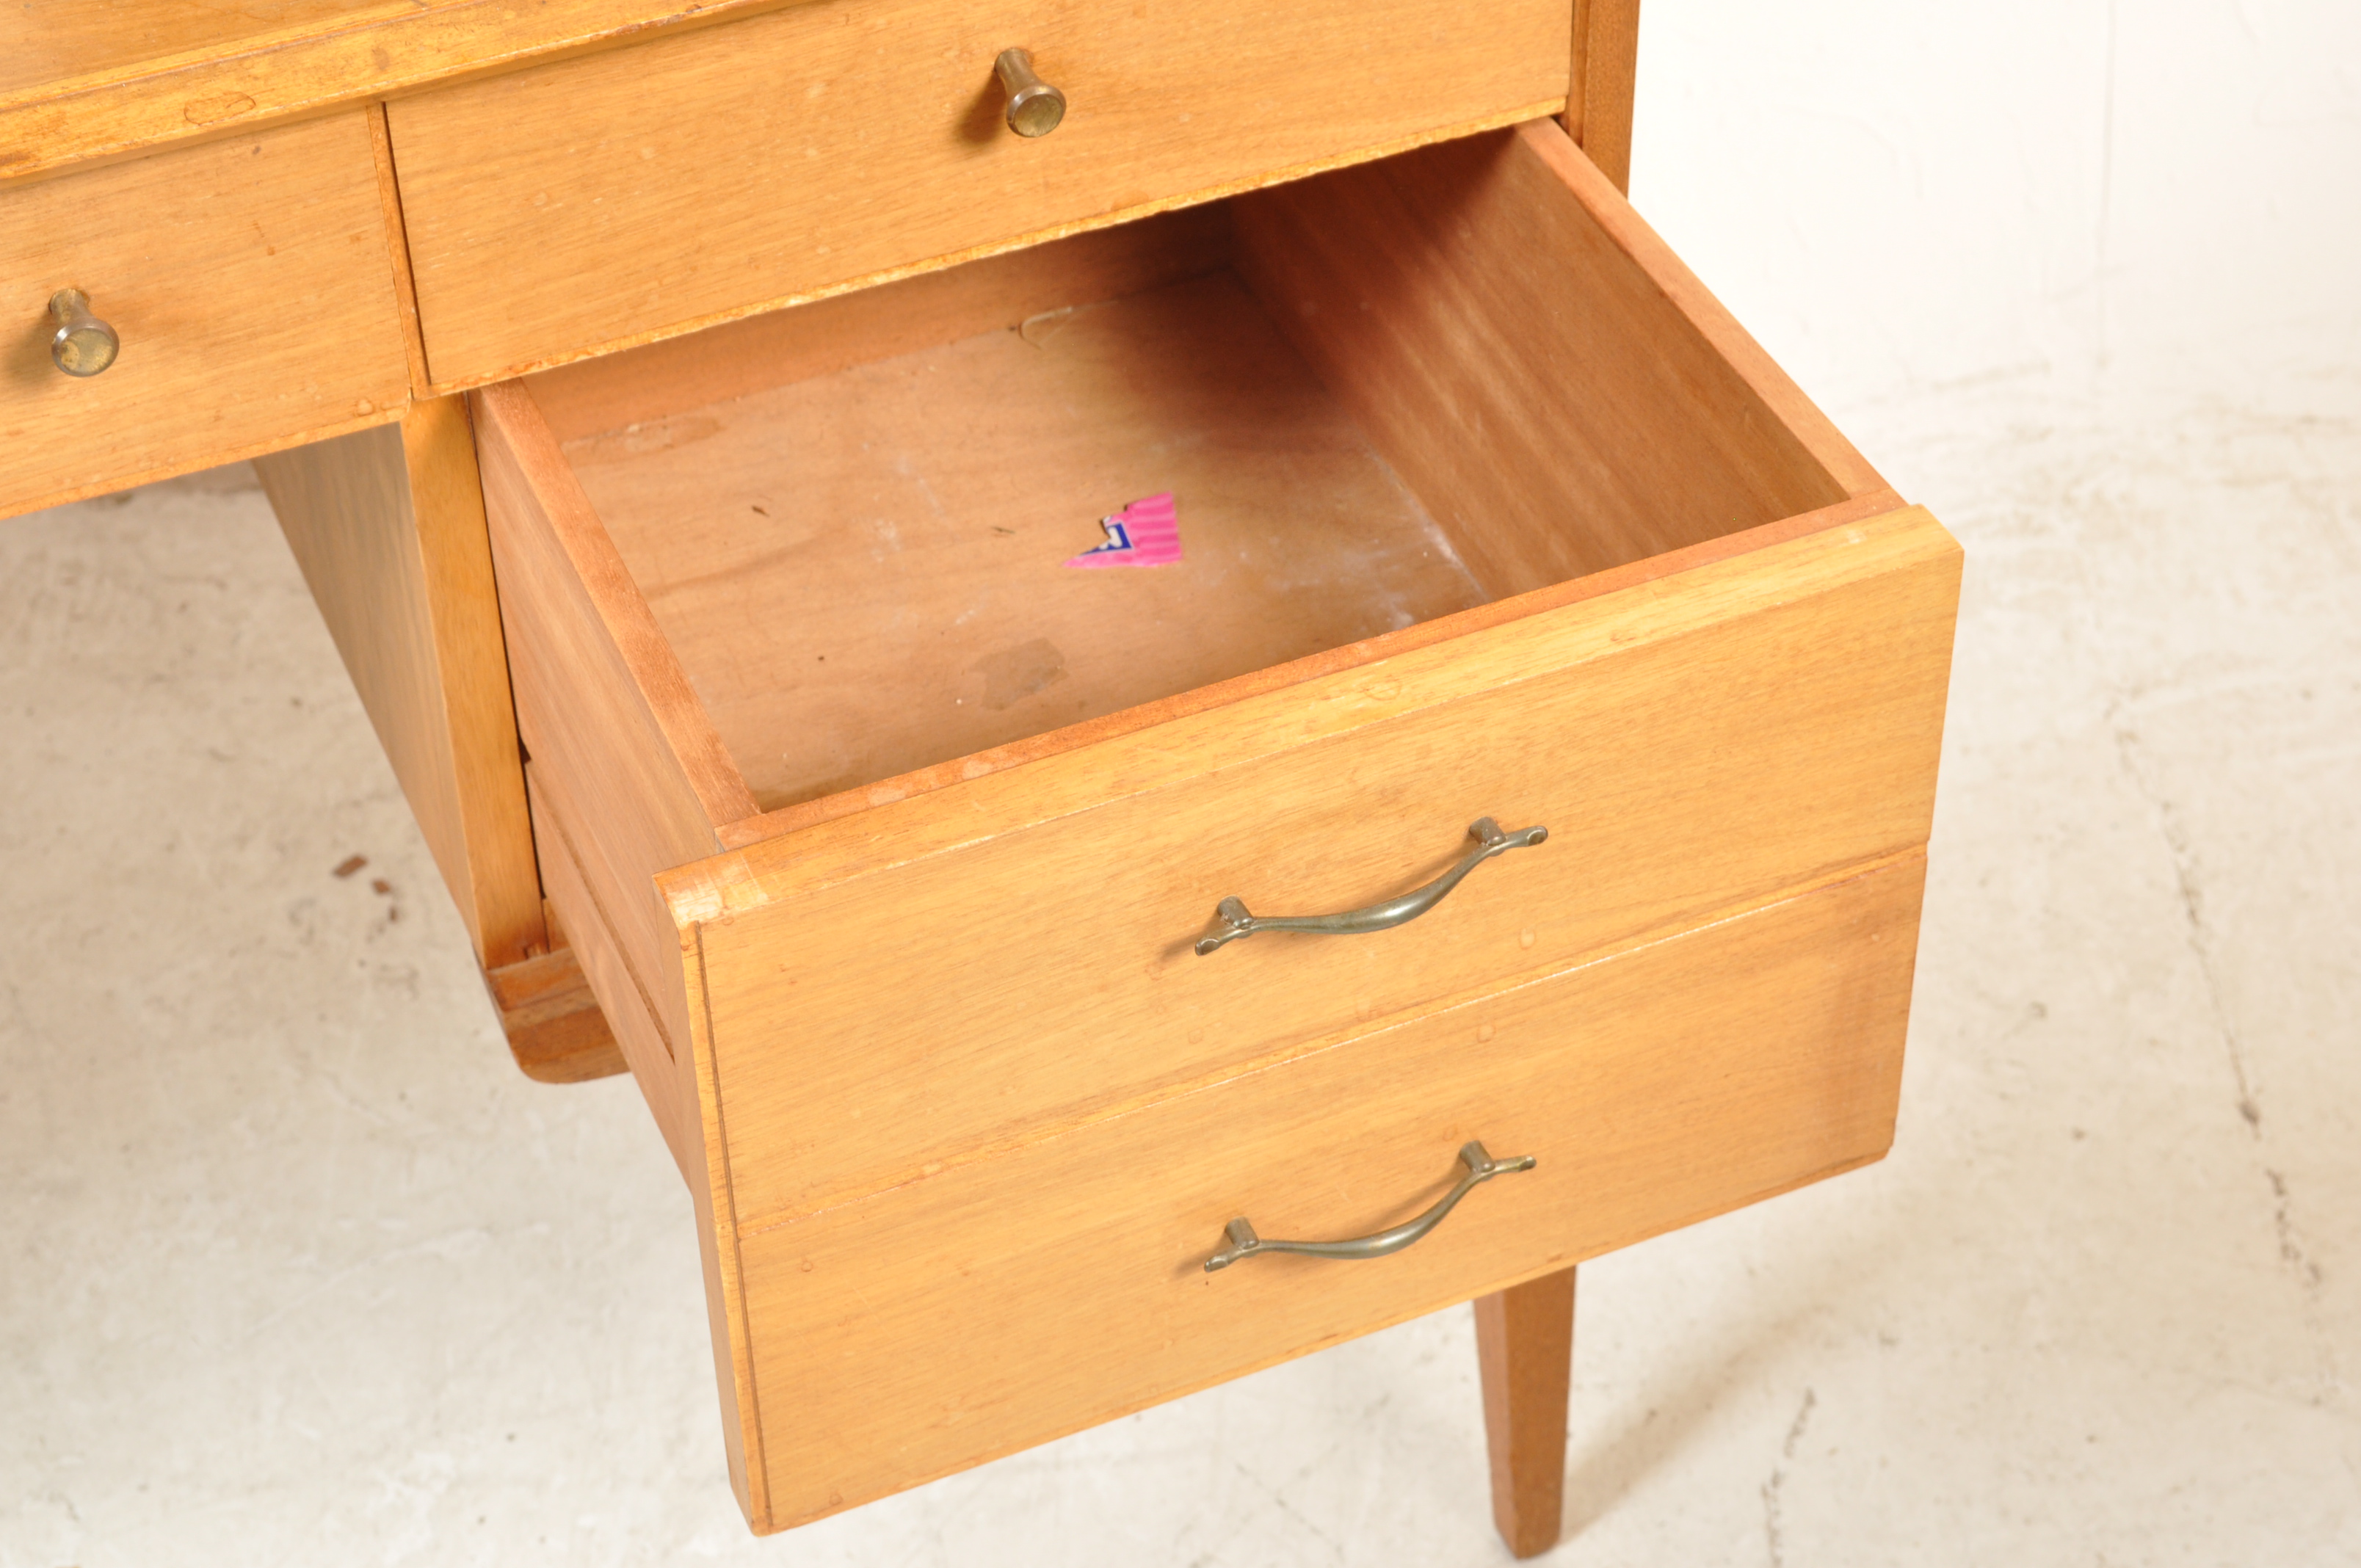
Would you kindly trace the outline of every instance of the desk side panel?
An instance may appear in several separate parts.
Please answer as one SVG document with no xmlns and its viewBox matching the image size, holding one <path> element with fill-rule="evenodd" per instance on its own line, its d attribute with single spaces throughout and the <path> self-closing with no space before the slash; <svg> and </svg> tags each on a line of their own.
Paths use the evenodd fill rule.
<svg viewBox="0 0 2361 1568">
<path fill-rule="evenodd" d="M 412 407 L 401 426 L 381 426 L 256 459 L 258 474 L 434 857 L 467 925 L 479 963 L 489 970 L 548 950 L 472 437 L 462 401 L 453 399 Z"/>
</svg>

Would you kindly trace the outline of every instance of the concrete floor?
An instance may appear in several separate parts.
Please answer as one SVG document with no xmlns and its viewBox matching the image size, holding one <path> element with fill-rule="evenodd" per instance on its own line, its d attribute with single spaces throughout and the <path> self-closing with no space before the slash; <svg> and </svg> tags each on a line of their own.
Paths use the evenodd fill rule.
<svg viewBox="0 0 2361 1568">
<path fill-rule="evenodd" d="M 1450 1311 L 763 1543 L 745 1537 L 724 1480 L 688 1201 L 629 1081 L 543 1088 L 511 1069 L 447 900 L 261 498 L 236 469 L 0 525 L 0 1568 L 126 1565 L 797 1563 L 1481 1564 L 1505 1561 L 1488 1518 L 1470 1315 Z M 1579 1308 L 1567 1541 L 1550 1561 L 1571 1564 L 2303 1564 L 2361 1561 L 2361 420 L 2260 418 L 2203 404 L 2105 419 L 2023 377 L 1859 411 L 1848 422 L 1906 494 L 1933 504 L 1968 546 L 1970 565 L 1899 1142 L 1886 1163 L 1586 1266 Z"/>
</svg>

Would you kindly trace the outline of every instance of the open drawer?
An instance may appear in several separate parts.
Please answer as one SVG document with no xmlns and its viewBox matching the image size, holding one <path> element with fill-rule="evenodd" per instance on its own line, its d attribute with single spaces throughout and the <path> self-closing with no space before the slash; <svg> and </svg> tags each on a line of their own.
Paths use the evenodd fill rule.
<svg viewBox="0 0 2361 1568">
<path fill-rule="evenodd" d="M 1929 824 L 1958 581 L 1958 548 L 1924 511 L 1904 507 L 1551 125 L 1477 137 L 482 389 L 474 406 L 544 885 L 696 1194 L 735 1477 L 757 1529 L 788 1524 L 1873 1157 L 1889 1138 L 1921 850 Z M 1646 1178 L 1572 1190 L 1422 1266 L 1370 1264 L 1343 1297 L 1319 1267 L 1276 1267 L 1250 1288 L 1197 1277 L 1225 1324 L 1206 1354 L 1149 1355 L 1115 1382 L 880 1376 L 861 1423 L 884 1436 L 820 1476 L 791 1430 L 837 1430 L 815 1333 L 843 1331 L 845 1354 L 892 1358 L 874 1292 L 956 1291 L 1021 1237 L 1028 1278 L 994 1332 L 1047 1357 L 1112 1291 L 1098 1258 L 1055 1244 L 1076 1190 L 1047 1172 L 1130 1162 L 1140 1249 L 1168 1285 L 1232 1190 L 1197 1177 L 1293 1156 L 1367 1176 L 1334 1221 L 1397 1218 L 1404 1174 L 1496 1120 L 1546 1143 L 1549 1127 L 1647 1127 Z M 1758 1068 L 1790 1086 L 1685 1120 L 1664 1105 L 1746 1071 L 1744 1042 L 1685 1057 L 1675 1035 L 1715 1007 L 1779 1005 L 1756 948 L 1708 939 L 1631 1041 L 1651 1070 L 1619 1074 L 1583 1056 L 1585 967 L 1777 908 L 1828 907 L 1881 888 L 1877 933 L 1801 963 L 1839 998 L 1763 1024 Z M 1482 818 L 1549 836 L 1493 855 L 1400 928 L 1343 936 L 1267 930 L 1200 952 L 1224 897 L 1268 917 L 1390 901 L 1460 865 Z M 1544 998 L 1474 1075 L 1456 1024 L 1515 996 Z M 1364 1125 L 1411 1130 L 1433 1125 L 1379 1161 L 1356 1141 Z"/>
</svg>

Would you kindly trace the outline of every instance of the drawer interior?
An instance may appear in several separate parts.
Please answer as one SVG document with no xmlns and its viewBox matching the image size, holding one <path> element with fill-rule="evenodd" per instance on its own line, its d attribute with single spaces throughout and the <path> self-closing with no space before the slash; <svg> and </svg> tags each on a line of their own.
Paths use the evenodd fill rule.
<svg viewBox="0 0 2361 1568">
<path fill-rule="evenodd" d="M 1018 255 L 1003 269 L 1051 306 L 1014 320 L 1004 306 L 957 340 L 908 352 L 854 334 L 843 367 L 568 437 L 564 449 L 759 802 L 771 808 L 865 784 L 1465 609 L 1488 598 L 1439 524 L 1290 344 L 1231 264 L 1227 212 L 1218 207 L 1064 242 L 1089 258 L 1128 264 L 1072 275 L 1077 257 Z M 1182 558 L 1170 565 L 1084 570 L 1063 564 L 1107 540 L 1100 518 L 1159 494 L 1174 496 Z"/>
<path fill-rule="evenodd" d="M 537 375 L 528 384 L 555 440 L 755 801 L 765 811 L 837 798 L 970 757 L 1012 759 L 1300 660 L 1378 656 L 1368 641 L 1846 502 L 1882 483 L 1551 126 L 1486 135 L 1006 255 Z M 1082 569 L 1067 563 L 1111 539 L 1101 520 L 1170 496 L 1179 560 Z"/>
</svg>

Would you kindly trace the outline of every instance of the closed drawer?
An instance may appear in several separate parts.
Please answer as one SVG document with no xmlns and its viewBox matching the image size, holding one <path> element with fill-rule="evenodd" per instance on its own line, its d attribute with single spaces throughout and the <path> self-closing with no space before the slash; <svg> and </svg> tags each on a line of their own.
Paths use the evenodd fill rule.
<svg viewBox="0 0 2361 1568">
<path fill-rule="evenodd" d="M 783 1528 L 1530 1277 L 1880 1157 L 1893 1137 L 1924 862 L 1917 856 L 1712 927 L 1445 1009 L 1308 1057 L 739 1239 L 749 1386 L 763 1418 L 754 1497 L 760 1517 Z M 1433 1204 L 1460 1173 L 1454 1152 L 1472 1138 L 1498 1160 L 1533 1156 L 1534 1168 L 1478 1185 L 1427 1235 L 1392 1255 L 1351 1261 L 1275 1254 L 1247 1256 L 1212 1275 L 1202 1265 L 1241 1215 L 1265 1238 L 1346 1238 L 1402 1223 Z"/>
<path fill-rule="evenodd" d="M 407 372 L 375 159 L 365 114 L 353 112 L 38 182 L 0 188 L 0 277 L 9 280 L 16 323 L 0 386 L 0 513 L 11 513 L 246 456 L 394 416 L 406 396 Z M 66 288 L 79 289 L 121 340 L 116 361 L 96 376 L 68 377 L 50 362 L 49 300 Z"/>
<path fill-rule="evenodd" d="M 1556 976 L 1915 858 L 1929 828 L 1960 556 L 1940 526 L 1892 494 L 1551 126 L 1547 125 L 1476 137 L 487 389 L 476 397 L 487 502 L 545 887 L 700 1204 L 733 1434 L 790 1398 L 815 1299 L 756 1287 L 772 1235 L 817 1235 L 1025 1166 L 1034 1148 L 1102 1148 L 1148 1181 L 1180 1167 L 1128 1133 L 1249 1081 L 1319 1088 L 1234 1091 L 1247 1123 L 1287 1102 L 1349 1124 L 1382 1113 L 1355 1084 L 1441 1107 L 1456 1091 L 1433 1067 L 1284 1077 L 1383 1039 L 1436 1042 L 1501 995 L 1558 995 Z M 1808 1095 L 1756 1146 L 1717 1130 L 1705 1183 L 1576 1222 L 1549 1208 L 1516 1254 L 1478 1250 L 1384 1305 L 1363 1299 L 1174 1362 L 1122 1398 L 1136 1404 L 1663 1227 L 1883 1146 L 1797 1163 Z M 1265 915 L 1306 915 L 1388 900 L 1446 870 L 1477 817 L 1550 838 L 1494 858 L 1409 925 L 1363 935 L 1257 934 L 1201 957 L 1191 946 L 1225 894 Z M 1644 1115 L 1545 1059 L 1483 1079 L 1491 1096 L 1573 1119 Z M 1077 569 L 1104 514 L 1177 515 L 1179 560 Z M 862 1232 L 879 1270 L 983 1242 L 910 1213 Z M 1736 960 L 1696 970 L 1665 1020 L 1755 983 Z M 1806 1033 L 1848 1061 L 1899 1040 L 1820 1014 Z M 967 1459 L 1107 1413 L 1033 1410 Z M 1402 1157 L 1447 1164 L 1455 1132 Z M 1540 1034 L 1582 1010 L 1536 1002 Z"/>
<path fill-rule="evenodd" d="M 813 0 L 770 15 L 396 102 L 389 108 L 431 374 L 439 384 L 471 384 L 542 363 L 845 287 L 854 281 L 1383 150 L 1441 133 L 1552 113 L 1567 93 L 1571 8 L 1562 0 L 1515 0 L 1487 6 L 1480 27 L 1442 0 L 1319 0 L 1280 6 L 1217 0 L 1188 4 L 947 4 L 942 0 Z M 993 62 L 1007 48 L 1025 48 L 1070 104 L 1063 124 L 1034 141 L 1008 130 Z"/>
</svg>

